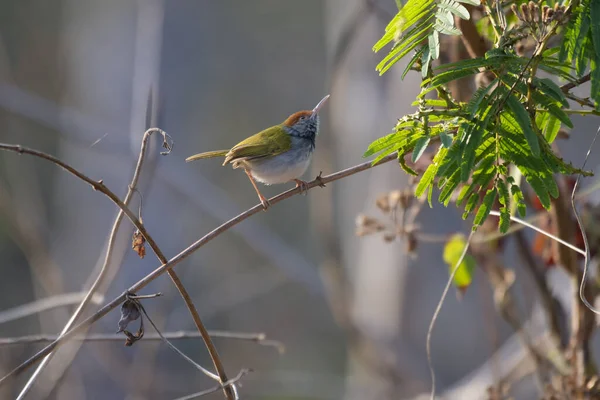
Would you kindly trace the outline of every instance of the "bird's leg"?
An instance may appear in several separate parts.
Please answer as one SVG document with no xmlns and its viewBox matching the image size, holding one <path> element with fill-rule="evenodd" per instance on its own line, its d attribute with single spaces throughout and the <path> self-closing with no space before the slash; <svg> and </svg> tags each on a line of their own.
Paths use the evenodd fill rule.
<svg viewBox="0 0 600 400">
<path fill-rule="evenodd" d="M 264 197 L 260 192 L 256 184 L 256 182 L 250 171 L 248 169 L 244 169 L 244 170 L 252 184 L 260 200 L 263 207 L 263 209 L 265 212 L 270 205 L 270 203 L 267 198 Z"/>
<path fill-rule="evenodd" d="M 308 187 L 308 183 L 299 179 L 294 179 L 294 181 L 296 184 L 297 189 L 299 186 L 300 190 L 300 193 L 306 195 L 309 188 Z"/>
</svg>

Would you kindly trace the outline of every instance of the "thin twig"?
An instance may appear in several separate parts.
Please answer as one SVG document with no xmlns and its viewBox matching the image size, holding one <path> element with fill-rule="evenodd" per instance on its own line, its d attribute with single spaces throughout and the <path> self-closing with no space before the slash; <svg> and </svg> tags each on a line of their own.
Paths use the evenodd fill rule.
<svg viewBox="0 0 600 400">
<path fill-rule="evenodd" d="M 454 267 L 453 268 L 433 315 L 427 332 L 426 341 L 426 354 L 432 383 L 430 400 L 435 400 L 435 392 L 436 388 L 435 383 L 435 372 L 433 366 L 431 352 L 431 339 L 435 323 L 441 311 L 443 304 L 451 286 L 457 271 L 467 253 L 472 238 L 475 232 L 473 229 L 467 239 L 466 243 L 462 252 Z"/>
<path fill-rule="evenodd" d="M 253 342 L 261 346 L 270 347 L 274 347 L 282 354 L 285 350 L 285 345 L 277 340 L 268 339 L 264 333 L 251 333 L 207 330 L 212 338 L 246 341 Z M 59 338 L 59 335 L 54 335 L 41 334 L 37 335 L 30 335 L 15 337 L 0 337 L 0 346 L 4 346 L 30 344 L 36 344 L 52 342 Z M 111 342 L 115 341 L 120 342 L 124 341 L 122 337 L 113 333 L 92 333 L 73 337 L 72 340 L 86 342 Z M 185 331 L 181 331 L 167 332 L 162 334 L 166 339 L 173 340 L 178 340 L 197 339 L 202 337 L 200 333 L 196 331 Z M 150 341 L 161 340 L 160 335 L 153 333 L 144 334 L 143 341 L 152 340 Z"/>
<path fill-rule="evenodd" d="M 220 377 L 197 363 L 180 350 L 174 345 L 165 337 L 162 334 L 151 318 L 149 316 L 144 307 L 140 302 L 135 302 L 139 307 L 150 323 L 153 327 L 160 338 L 164 343 L 186 361 L 191 364 L 197 369 L 210 378 L 220 383 Z"/>
<path fill-rule="evenodd" d="M 560 89 L 564 92 L 562 93 L 566 93 L 570 90 L 586 82 L 590 81 L 591 77 L 591 73 L 589 73 L 572 82 L 569 82 L 561 86 Z"/>
<path fill-rule="evenodd" d="M 584 267 L 579 289 L 579 296 L 581 300 L 589 310 L 590 309 L 594 314 L 600 315 L 600 310 L 596 309 L 586 298 L 585 293 L 586 281 L 589 267 L 590 257 L 591 259 L 588 240 L 579 212 L 577 210 L 575 203 L 576 192 L 582 175 L 579 174 L 575 182 L 571 196 L 571 206 L 575 216 L 584 241 L 584 246 L 585 250 L 583 254 L 585 258 L 584 261 Z M 600 127 L 599 127 L 586 154 L 582 167 L 584 169 L 593 146 L 600 133 Z"/>
<path fill-rule="evenodd" d="M 104 280 L 111 260 L 118 230 L 123 218 L 124 212 L 129 211 L 128 205 L 132 198 L 140 176 L 144 159 L 147 142 L 151 134 L 158 131 L 163 135 L 166 142 L 166 133 L 160 130 L 154 129 L 149 129 L 144 135 L 138 160 L 132 180 L 128 187 L 128 191 L 123 202 L 113 193 L 108 190 L 101 181 L 95 182 L 74 168 L 54 157 L 37 151 L 24 148 L 17 146 L 17 151 L 21 154 L 25 153 L 35 155 L 53 162 L 79 178 L 91 184 L 94 189 L 100 191 L 105 194 L 110 198 L 116 199 L 121 209 L 117 215 L 110 232 L 107 248 L 103 264 L 94 281 L 89 288 L 87 293 L 63 328 L 61 334 L 69 330 L 81 315 L 95 293 Z M 35 382 L 45 367 L 51 361 L 52 353 L 50 353 L 38 366 L 21 391 L 17 400 L 23 399 L 33 386 Z M 144 235 L 149 243 L 147 235 Z"/>
<path fill-rule="evenodd" d="M 103 317 L 126 300 L 128 293 L 136 293 L 160 276 L 188 257 L 200 248 L 223 233 L 254 215 L 263 211 L 263 204 L 258 204 L 224 223 L 201 238 L 164 264 L 157 268 L 109 303 L 103 307 L 94 314 L 64 334 L 14 369 L 0 380 L 0 386 L 13 376 L 21 373 L 36 363 L 43 357 L 69 340 L 83 330 Z M 328 183 L 339 180 L 374 167 L 371 160 L 363 163 L 323 177 L 319 176 L 307 184 L 306 190 Z M 281 202 L 300 193 L 300 188 L 296 187 L 269 199 L 271 205 Z M 378 166 L 391 161 L 397 159 L 397 153 L 392 153 L 374 165 Z M 16 146 L 0 144 L 0 149 L 6 149 L 14 151 Z M 91 180 L 91 184 L 98 184 Z M 35 151 L 34 155 L 41 153 Z M 132 219 L 137 220 L 133 214 Z M 19 145 L 16 148 L 22 149 Z"/>
<path fill-rule="evenodd" d="M 176 400 L 190 400 L 194 399 L 210 394 L 214 393 L 220 390 L 222 386 L 215 386 L 213 388 L 198 392 L 175 399 Z M 235 377 L 224 383 L 224 384 L 228 385 L 232 385 L 239 381 L 242 377 L 252 371 L 248 369 L 242 369 Z"/>
<path fill-rule="evenodd" d="M 567 247 L 576 252 L 585 256 L 585 251 L 571 244 L 548 232 L 540 228 L 535 226 L 524 220 L 514 216 L 510 216 L 510 219 L 514 222 L 521 224 L 539 233 L 544 235 L 553 240 Z M 490 215 L 496 216 L 500 217 L 500 212 L 493 210 L 490 211 Z"/>
<path fill-rule="evenodd" d="M 61 294 L 40 299 L 2 311 L 0 311 L 0 324 L 9 322 L 58 307 L 69 306 L 80 303 L 87 293 L 83 292 L 76 292 L 74 293 L 69 293 Z M 101 304 L 104 300 L 104 296 L 96 294 L 92 297 L 91 302 L 95 304 Z"/>
<path fill-rule="evenodd" d="M 167 141 L 168 135 L 163 130 L 152 128 L 146 131 L 143 137 L 140 153 L 133 177 L 124 202 L 104 185 L 102 181 L 95 181 L 59 159 L 46 153 L 16 145 L 0 144 L 0 149 L 12 151 L 22 154 L 29 154 L 53 162 L 80 179 L 91 185 L 93 189 L 101 192 L 111 199 L 120 209 L 112 229 L 105 258 L 105 263 L 88 293 L 90 297 L 100 283 L 110 259 L 115 236 L 124 213 L 144 237 L 159 259 L 163 264 L 167 262 L 166 258 L 140 221 L 127 206 L 136 188 L 145 158 L 147 143 L 150 136 L 158 131 L 163 137 L 163 146 L 168 151 L 160 153 L 164 155 L 170 151 L 170 146 Z M 209 336 L 190 297 L 179 278 L 174 271 L 168 271 L 169 275 L 183 298 L 193 318 L 195 324 L 201 334 L 220 378 L 222 383 L 228 380 L 222 363 L 216 349 Z M 64 328 L 62 333 L 66 332 L 73 324 L 89 301 L 86 297 L 80 305 Z M 50 359 L 46 358 L 31 377 L 21 393 L 20 397 L 28 392 L 40 371 Z M 226 389 L 226 395 L 229 400 L 234 398 L 232 390 Z"/>
</svg>

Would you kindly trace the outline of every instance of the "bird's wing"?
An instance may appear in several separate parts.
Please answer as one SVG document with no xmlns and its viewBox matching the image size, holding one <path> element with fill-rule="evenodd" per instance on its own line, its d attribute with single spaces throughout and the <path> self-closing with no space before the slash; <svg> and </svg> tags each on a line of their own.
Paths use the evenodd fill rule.
<svg viewBox="0 0 600 400">
<path fill-rule="evenodd" d="M 291 138 L 281 126 L 273 126 L 262 131 L 246 139 L 235 146 L 228 152 L 224 161 L 224 165 L 231 162 L 242 159 L 250 160 L 252 159 L 278 155 L 291 149 Z"/>
</svg>

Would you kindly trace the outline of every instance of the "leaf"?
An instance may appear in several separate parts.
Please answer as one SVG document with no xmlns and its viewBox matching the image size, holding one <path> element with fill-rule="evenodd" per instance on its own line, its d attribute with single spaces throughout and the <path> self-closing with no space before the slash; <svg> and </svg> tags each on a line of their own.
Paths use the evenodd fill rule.
<svg viewBox="0 0 600 400">
<path fill-rule="evenodd" d="M 475 260 L 471 255 L 466 254 L 461 261 L 461 256 L 467 244 L 465 236 L 460 234 L 454 234 L 444 246 L 443 259 L 448 265 L 450 275 L 456 269 L 454 276 L 453 283 L 458 289 L 464 290 L 471 284 L 476 265 Z"/>
<path fill-rule="evenodd" d="M 538 138 L 531 124 L 531 119 L 527 111 L 523 105 L 516 97 L 511 94 L 508 97 L 506 103 L 513 114 L 515 118 L 521 127 L 533 155 L 539 156 L 540 150 Z"/>
<path fill-rule="evenodd" d="M 497 188 L 492 188 L 487 191 L 474 219 L 474 229 L 482 224 L 490 213 L 493 204 L 496 198 L 497 194 Z"/>
<path fill-rule="evenodd" d="M 415 164 L 422 155 L 426 149 L 430 141 L 430 137 L 428 136 L 424 136 L 419 138 L 416 142 L 415 146 L 412 153 L 412 162 Z"/>
<path fill-rule="evenodd" d="M 450 203 L 451 195 L 461 181 L 461 177 L 460 173 L 461 171 L 458 167 L 444 183 L 438 199 L 440 203 L 442 203 L 446 206 Z"/>
<path fill-rule="evenodd" d="M 472 193 L 469 198 L 465 207 L 465 210 L 462 216 L 462 219 L 465 220 L 475 207 L 479 201 L 479 193 Z"/>
<path fill-rule="evenodd" d="M 539 88 L 544 94 L 548 95 L 554 99 L 558 102 L 564 107 L 568 107 L 569 104 L 561 89 L 553 80 L 546 78 L 534 78 L 533 82 L 534 82 L 535 86 Z"/>
<path fill-rule="evenodd" d="M 511 186 L 511 192 L 514 200 L 517 206 L 517 210 L 521 218 L 524 218 L 526 215 L 526 206 L 523 194 L 519 186 L 515 184 Z"/>
<path fill-rule="evenodd" d="M 435 60 L 439 58 L 440 43 L 439 38 L 439 34 L 438 32 L 434 30 L 431 34 L 428 39 L 431 58 L 431 59 Z"/>
<path fill-rule="evenodd" d="M 401 76 L 401 78 L 403 81 L 406 75 L 413 67 L 416 61 L 422 56 L 426 49 L 428 52 L 428 50 L 427 46 L 424 46 L 417 50 L 411 59 L 406 66 Z"/>
<path fill-rule="evenodd" d="M 428 76 L 432 58 L 429 44 L 425 46 L 423 46 L 424 51 L 422 52 L 421 61 L 421 74 L 423 79 L 424 79 Z"/>
<path fill-rule="evenodd" d="M 541 131 L 545 138 L 548 143 L 552 143 L 555 139 L 560 129 L 561 123 L 556 116 L 548 112 L 538 112 L 536 118 L 536 122 Z M 538 117 L 539 115 L 540 123 L 537 123 Z"/>
<path fill-rule="evenodd" d="M 383 137 L 376 140 L 369 145 L 366 152 L 363 155 L 363 157 L 368 157 L 392 146 L 402 139 L 401 133 L 395 132 Z"/>
<path fill-rule="evenodd" d="M 452 0 L 439 0 L 438 7 L 442 10 L 448 11 L 462 19 L 469 20 L 470 16 L 468 11 L 465 7 L 458 3 Z"/>
<path fill-rule="evenodd" d="M 475 91 L 466 107 L 467 112 L 473 117 L 480 111 L 480 107 L 485 97 L 491 88 L 495 87 L 499 79 L 495 79 L 486 87 L 482 87 Z"/>
<path fill-rule="evenodd" d="M 596 109 L 598 110 L 600 106 L 600 55 L 596 55 L 596 56 L 591 62 L 591 95 L 594 100 L 596 105 Z"/>
<path fill-rule="evenodd" d="M 432 162 L 428 167 L 420 180 L 415 190 L 416 197 L 421 197 L 427 188 L 432 186 L 440 165 L 440 161 L 444 159 L 449 149 L 441 147 L 438 151 Z"/>
<path fill-rule="evenodd" d="M 480 0 L 454 0 L 460 3 L 468 4 L 470 5 L 479 6 L 481 5 Z"/>
<path fill-rule="evenodd" d="M 593 43 L 595 50 L 595 54 L 600 57 L 600 0 L 591 0 L 590 9 L 591 30 Z"/>
<path fill-rule="evenodd" d="M 418 176 L 419 174 L 414 170 L 407 165 L 406 162 L 404 155 L 399 153 L 398 156 L 398 160 L 399 164 L 404 171 L 408 174 L 414 176 Z"/>
<path fill-rule="evenodd" d="M 532 155 L 525 143 L 523 136 L 508 129 L 508 119 L 506 113 L 502 113 L 501 118 L 502 125 L 496 127 L 502 139 L 499 141 L 500 155 L 504 160 L 512 162 L 517 166 L 527 181 L 532 187 L 544 207 L 548 209 L 550 206 L 550 192 L 554 192 L 556 188 L 552 172 L 543 159 Z"/>
<path fill-rule="evenodd" d="M 421 86 L 424 87 L 428 86 L 431 88 L 435 88 L 455 80 L 475 74 L 480 71 L 476 68 L 470 68 L 468 69 L 460 69 L 443 72 L 435 76 L 429 80 L 424 80 Z"/>
<path fill-rule="evenodd" d="M 462 34 L 462 32 L 458 29 L 452 26 L 449 26 L 443 23 L 439 20 L 437 20 L 433 27 L 434 29 L 440 33 L 442 33 L 448 35 L 458 36 Z"/>
<path fill-rule="evenodd" d="M 439 135 L 442 146 L 449 149 L 453 142 L 453 137 L 449 134 L 445 132 L 441 132 Z"/>
<path fill-rule="evenodd" d="M 510 199 L 511 199 L 508 188 L 504 180 L 500 178 L 496 183 L 497 188 L 499 197 L 499 202 L 501 205 L 500 210 L 500 214 L 499 229 L 501 233 L 506 233 L 510 225 Z"/>
</svg>

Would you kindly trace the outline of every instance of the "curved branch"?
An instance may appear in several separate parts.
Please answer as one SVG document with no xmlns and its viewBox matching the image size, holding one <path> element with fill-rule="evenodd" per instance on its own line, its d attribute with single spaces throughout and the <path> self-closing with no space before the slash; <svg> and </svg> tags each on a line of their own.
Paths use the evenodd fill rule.
<svg viewBox="0 0 600 400">
<path fill-rule="evenodd" d="M 22 373 L 48 354 L 106 315 L 125 301 L 129 292 L 137 292 L 141 289 L 188 257 L 200 248 L 223 233 L 240 223 L 263 210 L 262 204 L 258 204 L 224 223 L 207 234 L 162 265 L 133 285 L 126 291 L 89 317 L 45 347 L 0 379 L 0 386 L 5 383 L 11 377 Z M 375 166 L 369 161 L 323 177 L 319 176 L 312 181 L 307 183 L 306 190 L 333 182 L 391 161 L 398 158 L 397 153 L 392 153 L 378 162 Z M 302 188 L 296 187 L 269 199 L 271 205 L 281 202 L 300 193 Z M 15 146 L 4 145 L 0 144 L 0 149 L 8 147 L 13 150 Z"/>
<path fill-rule="evenodd" d="M 167 259 L 154 240 L 149 234 L 140 220 L 131 211 L 127 205 L 131 199 L 136 188 L 145 158 L 148 140 L 153 133 L 160 133 L 164 140 L 163 145 L 168 151 L 170 147 L 166 145 L 168 135 L 163 131 L 157 128 L 151 128 L 145 132 L 142 141 L 140 153 L 131 183 L 124 201 L 105 186 L 102 180 L 95 181 L 59 159 L 46 153 L 16 145 L 0 144 L 0 149 L 35 156 L 49 161 L 59 166 L 76 177 L 91 185 L 93 189 L 104 194 L 119 207 L 120 211 L 112 228 L 104 264 L 88 293 L 65 326 L 61 334 L 67 332 L 77 320 L 101 281 L 110 259 L 112 246 L 115 236 L 124 213 L 144 237 L 162 264 L 166 264 Z M 195 324 L 202 337 L 215 367 L 221 383 L 229 380 L 221 360 L 209 334 L 204 325 L 187 291 L 174 271 L 169 270 L 168 274 L 177 288 L 191 314 Z M 44 366 L 51 360 L 46 356 L 42 363 L 34 373 L 20 394 L 25 395 L 30 389 Z M 224 388 L 227 399 L 234 399 L 235 397 L 230 385 Z"/>
</svg>

